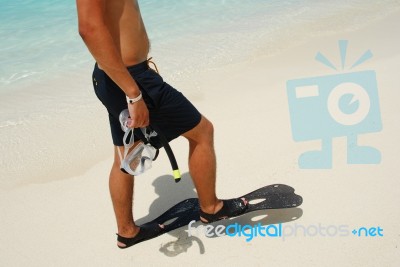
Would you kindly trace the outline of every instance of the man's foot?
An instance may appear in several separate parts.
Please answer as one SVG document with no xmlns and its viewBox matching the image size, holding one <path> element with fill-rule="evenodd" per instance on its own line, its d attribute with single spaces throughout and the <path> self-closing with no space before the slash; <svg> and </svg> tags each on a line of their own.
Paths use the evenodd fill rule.
<svg viewBox="0 0 400 267">
<path fill-rule="evenodd" d="M 238 198 L 234 199 L 222 200 L 222 202 L 223 206 L 216 212 L 212 214 L 208 213 L 203 212 L 205 211 L 200 210 L 200 220 L 204 223 L 210 223 L 224 219 L 225 219 L 238 216 L 242 214 L 247 210 L 248 206 L 248 201 L 244 198 Z"/>
<path fill-rule="evenodd" d="M 139 243 L 153 238 L 158 236 L 163 233 L 164 225 L 161 225 L 153 223 L 154 224 L 144 225 L 140 226 L 139 230 L 134 236 L 129 238 L 121 236 L 117 234 L 118 238 L 117 239 L 118 243 L 117 245 L 120 249 L 124 249 Z"/>
</svg>

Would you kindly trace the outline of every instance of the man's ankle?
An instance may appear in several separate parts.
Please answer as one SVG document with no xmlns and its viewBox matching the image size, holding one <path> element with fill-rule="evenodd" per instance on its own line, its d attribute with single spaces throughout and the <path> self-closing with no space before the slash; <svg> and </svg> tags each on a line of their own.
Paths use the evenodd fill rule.
<svg viewBox="0 0 400 267">
<path fill-rule="evenodd" d="M 209 205 L 201 205 L 201 207 L 200 207 L 203 212 L 210 214 L 214 214 L 216 213 L 222 208 L 223 204 L 222 200 L 216 199 L 216 200 L 213 204 Z"/>
<path fill-rule="evenodd" d="M 131 224 L 129 225 L 118 227 L 118 233 L 120 236 L 127 237 L 132 237 L 136 235 L 139 232 L 140 228 L 134 224 Z"/>
</svg>

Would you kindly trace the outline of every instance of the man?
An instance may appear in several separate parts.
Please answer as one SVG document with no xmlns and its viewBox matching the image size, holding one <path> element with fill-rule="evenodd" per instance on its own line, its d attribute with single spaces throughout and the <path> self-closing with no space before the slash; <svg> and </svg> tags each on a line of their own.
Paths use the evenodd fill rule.
<svg viewBox="0 0 400 267">
<path fill-rule="evenodd" d="M 182 94 L 164 82 L 158 74 L 148 67 L 148 56 L 150 44 L 140 12 L 137 0 L 77 0 L 77 6 L 79 25 L 79 32 L 81 36 L 97 63 L 93 75 L 93 81 L 96 94 L 108 110 L 111 131 L 114 145 L 114 162 L 110 173 L 109 186 L 118 228 L 118 241 L 117 245 L 121 248 L 125 248 L 158 235 L 162 230 L 162 225 L 143 227 L 136 226 L 133 219 L 132 210 L 133 177 L 121 171 L 120 166 L 119 150 L 123 150 L 123 136 L 118 117 L 121 111 L 128 108 L 131 119 L 129 127 L 134 128 L 144 127 L 154 123 L 163 133 L 169 141 L 179 136 L 184 136 L 189 142 L 189 169 L 199 197 L 201 220 L 206 223 L 238 215 L 244 212 L 247 207 L 247 201 L 242 199 L 219 200 L 215 192 L 216 170 L 216 162 L 213 144 L 213 125 L 203 116 L 196 109 Z"/>
</svg>

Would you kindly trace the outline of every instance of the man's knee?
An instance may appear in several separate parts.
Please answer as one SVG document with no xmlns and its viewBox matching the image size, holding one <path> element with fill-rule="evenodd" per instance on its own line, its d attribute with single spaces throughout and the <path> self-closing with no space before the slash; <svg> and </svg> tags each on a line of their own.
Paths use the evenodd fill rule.
<svg viewBox="0 0 400 267">
<path fill-rule="evenodd" d="M 123 156 L 123 147 L 120 147 L 114 146 L 114 160 L 111 169 L 110 173 L 110 177 L 131 177 L 133 176 L 129 174 L 121 170 L 121 160 L 118 151 L 119 149 L 121 153 Z"/>
<path fill-rule="evenodd" d="M 198 126 L 197 132 L 198 130 L 199 134 L 207 137 L 213 137 L 214 133 L 214 127 L 213 125 L 207 118 L 203 117 L 202 118 L 200 122 L 195 128 L 197 128 Z"/>
<path fill-rule="evenodd" d="M 214 130 L 213 124 L 207 119 L 204 117 L 202 117 L 200 123 L 194 128 L 188 132 L 183 135 L 184 136 L 191 141 L 198 142 L 213 142 Z"/>
</svg>

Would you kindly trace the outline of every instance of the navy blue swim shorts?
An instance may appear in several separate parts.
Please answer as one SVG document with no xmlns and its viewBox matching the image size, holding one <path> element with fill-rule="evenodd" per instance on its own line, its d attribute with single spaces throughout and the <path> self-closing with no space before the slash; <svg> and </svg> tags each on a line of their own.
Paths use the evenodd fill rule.
<svg viewBox="0 0 400 267">
<path fill-rule="evenodd" d="M 148 66 L 148 60 L 136 65 L 128 67 L 128 70 L 140 89 L 145 102 L 149 111 L 150 125 L 155 125 L 162 133 L 168 141 L 172 140 L 195 127 L 201 121 L 201 114 L 184 95 L 165 82 L 160 75 Z M 96 63 L 93 73 L 93 84 L 96 95 L 106 108 L 108 112 L 113 144 L 117 146 L 123 146 L 123 139 L 124 133 L 121 128 L 119 120 L 119 115 L 123 109 L 127 109 L 127 105 L 125 93 L 112 81 L 103 70 L 99 69 Z M 156 141 L 153 145 L 158 148 L 161 147 L 161 143 Z M 141 131 L 135 130 L 135 135 Z"/>
</svg>

